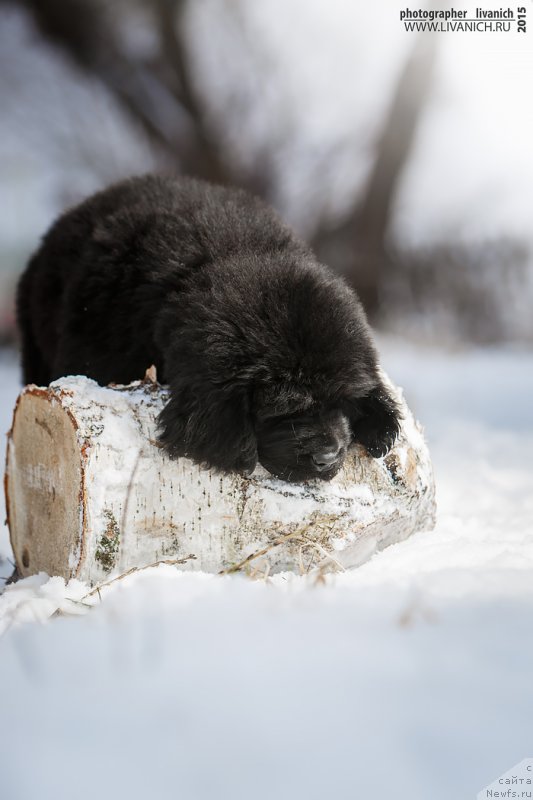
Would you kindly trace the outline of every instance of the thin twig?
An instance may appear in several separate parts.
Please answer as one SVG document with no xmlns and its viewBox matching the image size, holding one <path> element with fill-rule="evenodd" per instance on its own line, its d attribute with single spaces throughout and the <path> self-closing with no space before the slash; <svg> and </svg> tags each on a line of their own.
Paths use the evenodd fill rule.
<svg viewBox="0 0 533 800">
<path fill-rule="evenodd" d="M 345 572 L 346 568 L 333 556 L 323 547 L 317 542 L 306 537 L 303 539 L 310 545 L 314 547 L 323 555 L 334 563 L 338 567 L 340 571 Z"/>
<path fill-rule="evenodd" d="M 120 530 L 122 542 L 122 549 L 124 549 L 124 543 L 126 539 L 126 524 L 133 484 L 141 458 L 143 454 L 143 448 L 142 445 L 137 454 L 128 484 L 124 506 L 121 519 L 121 530 Z"/>
<path fill-rule="evenodd" d="M 141 567 L 133 567 L 125 572 L 106 582 L 97 586 L 85 595 L 82 599 L 82 601 L 98 593 L 101 601 L 100 590 L 106 588 L 110 585 L 136 572 L 142 571 L 151 568 L 157 567 L 161 565 L 168 565 L 172 566 L 177 565 L 184 564 L 188 561 L 196 558 L 195 554 L 190 554 L 186 557 L 181 559 L 163 559 Z"/>
<path fill-rule="evenodd" d="M 304 527 L 306 528 L 289 533 L 277 538 L 267 546 L 251 554 L 239 562 L 224 570 L 222 570 L 217 574 L 222 575 L 231 574 L 240 570 L 250 562 L 266 554 L 276 547 L 282 544 L 289 539 L 298 537 L 305 533 L 309 526 Z"/>
</svg>

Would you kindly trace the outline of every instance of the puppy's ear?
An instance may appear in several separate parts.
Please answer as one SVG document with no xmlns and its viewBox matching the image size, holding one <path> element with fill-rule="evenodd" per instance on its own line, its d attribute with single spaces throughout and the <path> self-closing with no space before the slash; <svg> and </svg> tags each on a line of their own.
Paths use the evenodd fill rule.
<svg viewBox="0 0 533 800">
<path fill-rule="evenodd" d="M 386 387 L 381 383 L 366 396 L 347 402 L 344 410 L 349 418 L 353 440 L 363 445 L 369 454 L 376 458 L 386 455 L 395 443 L 400 429 L 401 413 L 398 404 Z"/>
<path fill-rule="evenodd" d="M 257 464 L 257 442 L 251 419 L 248 398 L 244 387 L 212 387 L 208 390 L 203 386 L 196 390 L 190 387 L 172 392 L 171 398 L 159 416 L 160 441 L 171 457 L 185 456 L 207 466 L 225 471 L 252 472 Z"/>
</svg>

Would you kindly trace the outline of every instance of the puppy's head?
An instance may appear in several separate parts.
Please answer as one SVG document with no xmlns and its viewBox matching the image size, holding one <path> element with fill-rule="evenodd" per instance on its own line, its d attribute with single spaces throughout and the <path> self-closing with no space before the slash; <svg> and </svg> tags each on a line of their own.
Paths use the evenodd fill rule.
<svg viewBox="0 0 533 800">
<path fill-rule="evenodd" d="M 297 482 L 315 478 L 329 480 L 341 469 L 351 438 L 351 432 L 348 419 L 340 409 L 312 408 L 286 414 L 261 417 L 256 424 L 257 448 L 259 462 L 270 472 L 287 481 Z"/>
<path fill-rule="evenodd" d="M 317 387 L 312 381 L 295 379 L 293 374 L 270 375 L 269 380 L 254 387 L 250 407 L 252 413 L 258 462 L 272 474 L 286 481 L 297 482 L 313 479 L 330 480 L 341 468 L 352 438 L 349 419 L 337 399 L 328 392 L 328 387 Z"/>
<path fill-rule="evenodd" d="M 165 372 L 170 376 L 171 398 L 159 417 L 160 439 L 171 457 L 186 456 L 198 462 L 223 471 L 252 472 L 258 461 L 273 474 L 285 480 L 331 479 L 341 468 L 351 441 L 361 443 L 371 456 L 383 456 L 392 445 L 398 431 L 398 408 L 380 380 L 376 353 L 364 313 L 354 293 L 315 262 L 303 259 L 293 264 L 277 255 L 261 259 L 260 265 L 243 256 L 208 273 L 208 284 L 189 295 L 186 304 L 179 298 L 169 302 L 158 333 L 161 350 L 165 353 Z"/>
<path fill-rule="evenodd" d="M 399 433 L 401 412 L 395 399 L 381 380 L 371 373 L 357 386 L 340 384 L 334 392 L 330 391 L 335 381 L 273 382 L 255 391 L 249 407 L 253 421 L 252 425 L 256 442 L 255 450 L 258 461 L 271 473 L 285 480 L 297 482 L 312 479 L 331 480 L 342 467 L 350 444 L 356 442 L 362 445 L 370 456 L 383 457 L 393 445 Z M 363 383 L 364 393 L 359 389 Z"/>
</svg>

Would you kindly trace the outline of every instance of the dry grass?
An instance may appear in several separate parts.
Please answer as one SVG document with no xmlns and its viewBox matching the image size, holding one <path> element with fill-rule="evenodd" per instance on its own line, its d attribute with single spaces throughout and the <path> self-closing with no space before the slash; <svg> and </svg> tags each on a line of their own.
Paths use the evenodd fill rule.
<svg viewBox="0 0 533 800">
<path fill-rule="evenodd" d="M 180 559 L 163 559 L 141 567 L 134 567 L 102 584 L 100 584 L 85 595 L 79 602 L 82 602 L 96 594 L 100 597 L 100 593 L 102 589 L 106 588 L 112 584 L 123 579 L 132 574 L 138 572 L 163 565 L 175 566 L 184 564 L 191 560 L 197 559 L 194 554 L 189 554 L 188 556 Z"/>
</svg>

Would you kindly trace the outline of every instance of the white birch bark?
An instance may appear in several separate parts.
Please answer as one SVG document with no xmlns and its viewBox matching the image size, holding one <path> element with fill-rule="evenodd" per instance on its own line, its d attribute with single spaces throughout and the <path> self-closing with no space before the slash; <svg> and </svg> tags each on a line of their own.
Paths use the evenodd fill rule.
<svg viewBox="0 0 533 800">
<path fill-rule="evenodd" d="M 18 570 L 24 576 L 42 571 L 95 584 L 117 574 L 162 560 L 183 560 L 182 568 L 212 572 L 241 570 L 304 571 L 349 568 L 365 562 L 374 552 L 434 525 L 435 506 L 433 474 L 428 450 L 422 433 L 396 388 L 405 415 L 399 440 L 385 459 L 370 459 L 360 447 L 353 448 L 341 472 L 330 482 L 311 481 L 297 486 L 274 478 L 259 466 L 249 479 L 236 474 L 224 475 L 200 468 L 187 459 L 170 460 L 156 442 L 156 418 L 167 397 L 166 390 L 147 380 L 127 387 L 101 387 L 83 376 L 58 380 L 48 388 L 26 387 L 17 402 L 8 442 L 5 487 L 11 540 Z"/>
</svg>

